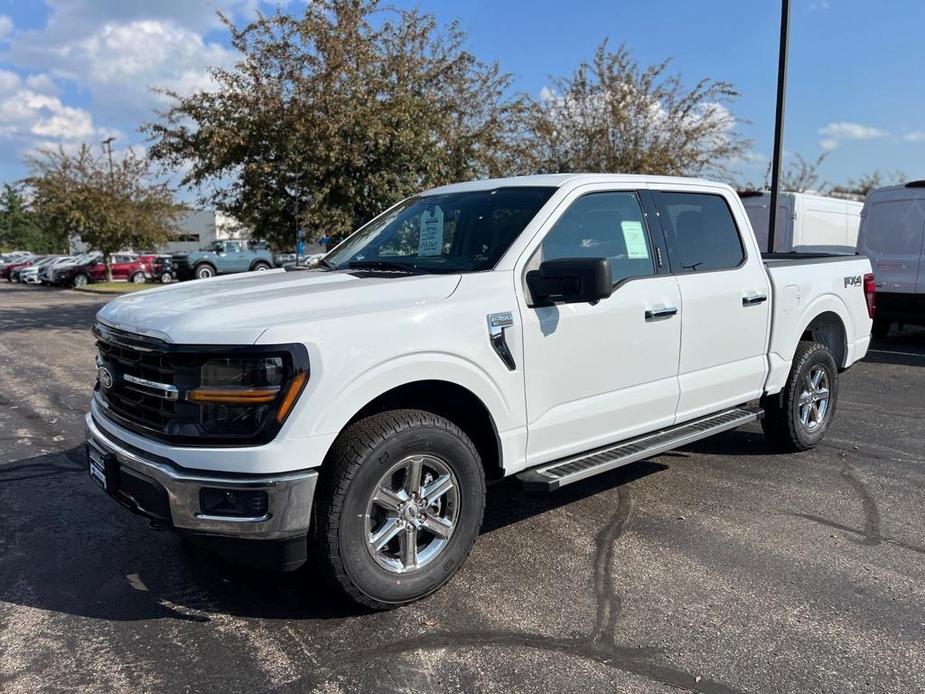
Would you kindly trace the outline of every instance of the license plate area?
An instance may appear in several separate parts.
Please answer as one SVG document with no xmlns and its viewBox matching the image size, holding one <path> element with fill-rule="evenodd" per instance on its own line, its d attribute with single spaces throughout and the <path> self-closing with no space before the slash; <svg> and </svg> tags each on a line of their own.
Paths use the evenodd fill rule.
<svg viewBox="0 0 925 694">
<path fill-rule="evenodd" d="M 115 493 L 115 472 L 116 464 L 114 456 L 102 450 L 98 447 L 88 442 L 86 448 L 88 463 L 88 471 L 91 478 L 105 491 L 110 494 Z"/>
</svg>

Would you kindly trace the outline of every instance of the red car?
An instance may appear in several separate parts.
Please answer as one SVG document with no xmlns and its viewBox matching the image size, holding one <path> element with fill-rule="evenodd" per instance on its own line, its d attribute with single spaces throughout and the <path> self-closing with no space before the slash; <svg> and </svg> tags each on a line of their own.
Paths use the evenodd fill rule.
<svg viewBox="0 0 925 694">
<path fill-rule="evenodd" d="M 9 281 L 12 282 L 14 281 L 11 276 L 12 271 L 20 268 L 29 267 L 45 256 L 33 256 L 19 262 L 13 263 L 3 266 L 0 270 L 0 277 Z"/>
<path fill-rule="evenodd" d="M 128 254 L 112 254 L 111 263 L 113 280 L 123 280 L 138 283 L 144 283 L 151 275 L 151 264 L 142 257 Z M 68 267 L 56 274 L 55 284 L 70 284 L 77 287 L 81 287 L 92 282 L 105 282 L 107 278 L 105 265 L 101 258 L 84 265 Z"/>
</svg>

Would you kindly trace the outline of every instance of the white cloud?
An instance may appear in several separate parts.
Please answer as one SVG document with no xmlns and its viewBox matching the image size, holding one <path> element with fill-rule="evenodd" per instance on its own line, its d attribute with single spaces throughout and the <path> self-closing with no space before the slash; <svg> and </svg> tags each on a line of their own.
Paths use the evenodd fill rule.
<svg viewBox="0 0 925 694">
<path fill-rule="evenodd" d="M 832 122 L 819 129 L 818 133 L 834 140 L 844 140 L 848 139 L 857 140 L 863 140 L 881 138 L 890 135 L 887 131 L 871 126 L 849 122 Z"/>
<path fill-rule="evenodd" d="M 905 133 L 902 137 L 903 140 L 909 142 L 925 142 L 925 131 L 914 131 Z"/>
<path fill-rule="evenodd" d="M 4 39 L 12 33 L 14 27 L 14 23 L 10 17 L 6 15 L 0 15 L 0 40 Z"/>
<path fill-rule="evenodd" d="M 824 139 L 819 142 L 820 146 L 823 150 L 827 152 L 832 151 L 838 147 L 838 140 L 829 138 L 830 139 Z"/>
</svg>

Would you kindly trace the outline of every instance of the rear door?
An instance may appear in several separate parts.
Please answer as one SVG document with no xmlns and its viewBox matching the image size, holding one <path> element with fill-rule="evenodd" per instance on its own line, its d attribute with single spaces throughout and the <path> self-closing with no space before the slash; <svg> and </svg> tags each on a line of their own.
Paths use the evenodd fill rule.
<svg viewBox="0 0 925 694">
<path fill-rule="evenodd" d="M 921 283 L 924 277 L 921 270 L 923 247 L 925 236 L 925 197 L 913 189 L 903 189 L 898 191 L 885 191 L 881 194 L 873 193 L 865 209 L 859 243 L 859 251 L 871 259 L 878 292 L 889 293 L 912 294 L 925 289 Z"/>
<path fill-rule="evenodd" d="M 747 218 L 731 193 L 723 189 L 707 193 L 680 187 L 673 189 L 654 190 L 653 194 L 666 240 L 671 270 L 677 278 L 681 296 L 681 340 L 679 370 L 680 398 L 675 421 L 681 422 L 754 399 L 761 395 L 767 372 L 767 354 L 770 308 L 770 283 L 755 243 L 748 235 Z"/>
</svg>

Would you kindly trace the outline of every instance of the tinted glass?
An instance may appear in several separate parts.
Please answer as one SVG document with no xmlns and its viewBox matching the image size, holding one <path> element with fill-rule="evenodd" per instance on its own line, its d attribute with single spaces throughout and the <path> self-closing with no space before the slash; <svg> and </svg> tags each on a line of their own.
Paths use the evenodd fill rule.
<svg viewBox="0 0 925 694">
<path fill-rule="evenodd" d="M 925 206 L 922 201 L 911 199 L 876 203 L 869 207 L 866 234 L 866 244 L 869 249 L 882 254 L 893 255 L 918 255 L 922 249 L 923 227 L 925 223 Z"/>
<path fill-rule="evenodd" d="M 657 193 L 655 197 L 658 202 L 662 225 L 665 230 L 672 272 L 685 272 L 729 269 L 737 267 L 745 258 L 741 240 L 730 210 L 724 198 L 718 195 L 691 193 Z"/>
<path fill-rule="evenodd" d="M 633 277 L 652 275 L 654 270 L 651 250 L 645 229 L 644 218 L 636 195 L 631 192 L 603 192 L 585 195 L 574 202 L 556 222 L 543 241 L 541 247 L 542 255 L 541 260 L 550 260 L 563 258 L 593 258 L 606 257 L 610 261 L 614 283 Z"/>
<path fill-rule="evenodd" d="M 471 272 L 491 269 L 555 191 L 552 187 L 513 187 L 490 190 L 412 198 L 363 227 L 326 257 L 326 261 L 345 268 L 351 263 L 372 263 L 377 262 L 398 264 L 424 272 Z"/>
</svg>

